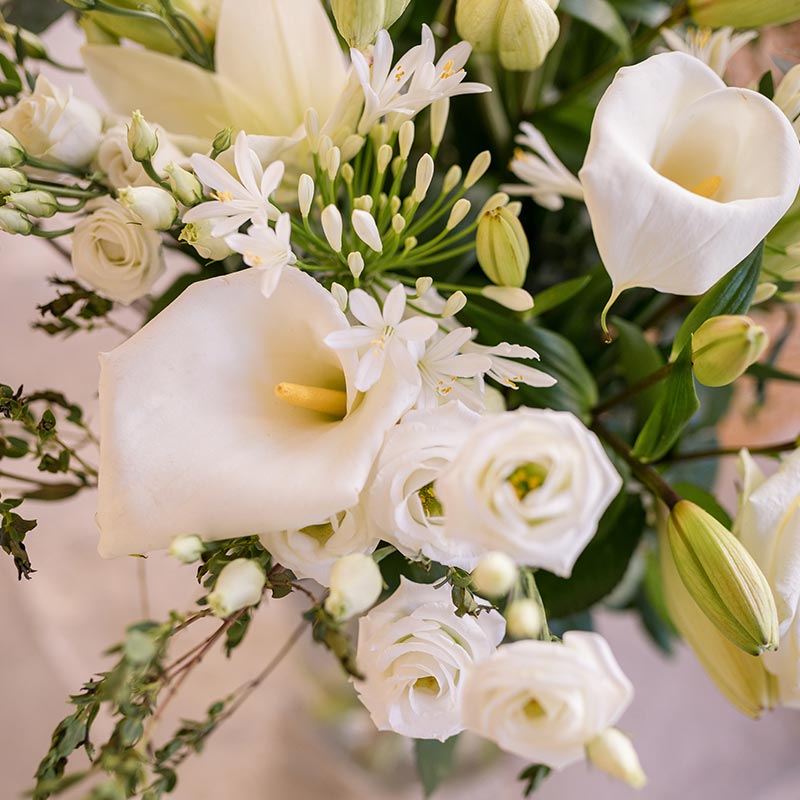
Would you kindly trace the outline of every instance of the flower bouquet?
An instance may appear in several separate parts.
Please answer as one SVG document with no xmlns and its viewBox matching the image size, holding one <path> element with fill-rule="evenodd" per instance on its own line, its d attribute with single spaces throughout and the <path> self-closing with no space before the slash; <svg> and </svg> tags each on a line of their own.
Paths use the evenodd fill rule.
<svg viewBox="0 0 800 800">
<path fill-rule="evenodd" d="M 0 376 L 0 543 L 23 579 L 33 577 L 37 542 L 26 505 L 96 491 L 100 556 L 147 558 L 161 551 L 194 568 L 200 596 L 184 571 L 186 606 L 132 623 L 111 652 L 113 663 L 74 694 L 35 775 L 35 800 L 77 790 L 93 800 L 165 797 L 177 786 L 180 768 L 256 692 L 294 643 L 307 635 L 329 651 L 377 729 L 411 739 L 426 796 L 451 772 L 459 735 L 467 731 L 524 760 L 519 794 L 532 794 L 549 774 L 583 760 L 637 788 L 647 780 L 623 724 L 634 690 L 591 618 L 601 603 L 636 613 L 659 648 L 683 636 L 731 704 L 753 718 L 778 705 L 799 707 L 800 456 L 794 440 L 746 450 L 719 447 L 716 430 L 740 378 L 757 386 L 800 379 L 776 364 L 792 325 L 772 340 L 748 312 L 792 307 L 800 298 L 800 68 L 781 58 L 747 89 L 724 82 L 729 60 L 768 26 L 800 19 L 797 3 L 781 0 L 692 0 L 685 2 L 602 0 L 331 0 L 76 0 L 9 3 L 2 24 L 0 140 L 0 229 L 50 242 L 72 265 L 34 321 L 43 334 L 61 338 L 108 326 L 120 343 L 101 355 L 97 419 L 54 389 L 18 387 L 13 375 Z M 291 593 L 307 607 L 280 653 L 248 682 L 210 699 L 206 716 L 165 731 L 161 714 L 207 652 L 237 650 L 254 618 Z M 108 106 L 101 110 L 72 94 L 68 64 L 60 82 L 38 72 L 55 63 L 38 33 L 68 12 L 86 33 L 80 60 Z M 741 474 L 739 511 L 733 519 L 713 495 L 718 459 L 739 455 Z M 207 634 L 187 650 L 188 628 Z"/>
</svg>

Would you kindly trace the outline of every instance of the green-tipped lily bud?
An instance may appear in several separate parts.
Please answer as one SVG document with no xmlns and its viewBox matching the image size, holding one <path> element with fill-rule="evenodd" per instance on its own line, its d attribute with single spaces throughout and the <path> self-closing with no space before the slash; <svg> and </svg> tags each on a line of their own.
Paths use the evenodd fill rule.
<svg viewBox="0 0 800 800">
<path fill-rule="evenodd" d="M 484 212 L 479 221 L 476 240 L 478 262 L 486 275 L 495 284 L 501 286 L 521 287 L 525 281 L 530 258 L 530 252 L 527 238 L 520 222 L 507 208 L 501 206 Z"/>
<path fill-rule="evenodd" d="M 22 192 L 26 190 L 28 186 L 28 179 L 23 173 L 15 169 L 9 168 L 0 168 L 0 196 L 7 195 L 13 193 Z"/>
<path fill-rule="evenodd" d="M 130 212 L 134 218 L 147 228 L 157 231 L 164 231 L 170 229 L 177 219 L 179 210 L 176 202 L 172 195 L 163 189 L 156 187 L 143 186 L 141 187 L 131 187 L 121 190 L 118 197 L 120 204 Z"/>
<path fill-rule="evenodd" d="M 132 116 L 131 122 L 128 129 L 128 145 L 136 161 L 141 162 L 152 160 L 158 149 L 158 141 L 156 133 L 139 111 L 135 111 Z"/>
<path fill-rule="evenodd" d="M 49 192 L 40 190 L 27 191 L 12 193 L 6 198 L 6 202 L 24 214 L 41 218 L 49 218 L 55 215 L 59 209 L 58 203 L 54 195 Z"/>
<path fill-rule="evenodd" d="M 529 71 L 539 67 L 558 38 L 560 28 L 558 18 L 554 10 L 559 0 L 458 0 L 456 10 L 456 27 L 460 36 L 471 43 L 476 52 L 497 54 L 501 64 L 506 70 Z"/>
<path fill-rule="evenodd" d="M 717 387 L 728 385 L 738 378 L 763 354 L 769 343 L 768 335 L 764 328 L 755 324 L 749 317 L 743 316 L 723 315 L 711 318 L 704 322 L 692 336 L 692 356 L 695 375 L 699 382 L 706 386 Z"/>
<path fill-rule="evenodd" d="M 380 29 L 388 29 L 404 12 L 411 0 L 331 0 L 331 6 L 339 32 L 351 47 L 362 49 L 373 43 Z"/>
<path fill-rule="evenodd" d="M 689 0 L 689 8 L 694 21 L 699 25 L 715 28 L 724 27 L 745 28 L 784 24 L 800 19 L 800 7 L 795 0 Z"/>
<path fill-rule="evenodd" d="M 33 226 L 29 219 L 21 212 L 15 209 L 7 207 L 0 207 L 0 231 L 12 234 L 28 235 L 32 232 Z"/>
<path fill-rule="evenodd" d="M 779 625 L 774 597 L 767 581 L 757 564 L 737 538 L 711 515 L 690 501 L 681 500 L 673 508 L 667 525 L 667 535 L 677 570 L 685 586 L 699 607 L 721 632 L 740 649 L 753 655 L 776 648 L 779 640 Z"/>
<path fill-rule="evenodd" d="M 586 753 L 593 766 L 605 772 L 609 775 L 637 789 L 643 788 L 647 780 L 634 747 L 629 738 L 617 728 L 609 728 L 586 744 Z"/>
<path fill-rule="evenodd" d="M 0 128 L 0 167 L 9 168 L 15 167 L 20 165 L 25 161 L 27 153 L 15 136 L 5 129 Z"/>
<path fill-rule="evenodd" d="M 203 200 L 203 188 L 198 179 L 190 172 L 179 166 L 179 165 L 171 161 L 165 168 L 167 179 L 172 189 L 174 196 L 183 204 L 187 206 L 193 206 L 199 203 Z"/>
</svg>

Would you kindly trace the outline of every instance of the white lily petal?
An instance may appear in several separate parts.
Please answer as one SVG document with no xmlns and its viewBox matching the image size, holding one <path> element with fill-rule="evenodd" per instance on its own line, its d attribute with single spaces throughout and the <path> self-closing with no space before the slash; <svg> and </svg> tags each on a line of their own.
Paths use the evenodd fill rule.
<svg viewBox="0 0 800 800">
<path fill-rule="evenodd" d="M 387 430 L 415 400 L 419 388 L 405 385 L 388 372 L 368 394 L 355 404 L 355 355 L 335 353 L 322 342 L 326 335 L 350 326 L 328 291 L 299 270 L 286 270 L 269 300 L 260 293 L 261 272 L 249 270 L 193 285 L 165 311 L 117 349 L 103 356 L 100 388 L 102 437 L 98 523 L 101 530 L 100 552 L 106 557 L 166 548 L 175 535 L 196 534 L 205 540 L 301 528 L 355 505 Z M 340 421 L 284 403 L 275 397 L 274 386 L 283 381 L 347 390 L 350 412 Z"/>
</svg>

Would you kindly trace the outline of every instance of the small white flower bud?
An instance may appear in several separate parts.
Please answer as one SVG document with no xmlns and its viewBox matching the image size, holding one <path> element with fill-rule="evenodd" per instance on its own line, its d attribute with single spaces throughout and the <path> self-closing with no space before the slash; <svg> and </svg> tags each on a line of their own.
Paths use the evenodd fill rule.
<svg viewBox="0 0 800 800">
<path fill-rule="evenodd" d="M 449 232 L 454 229 L 465 219 L 471 208 L 471 204 L 469 200 L 462 198 L 456 202 L 451 211 L 446 227 Z"/>
<path fill-rule="evenodd" d="M 315 186 L 314 181 L 310 175 L 303 173 L 300 178 L 298 185 L 298 202 L 301 214 L 304 219 L 308 217 L 313 200 L 315 191 Z"/>
<path fill-rule="evenodd" d="M 199 560 L 204 550 L 204 544 L 201 538 L 195 535 L 183 535 L 174 537 L 170 543 L 169 552 L 170 556 L 185 564 L 189 564 Z"/>
<path fill-rule="evenodd" d="M 446 174 L 443 183 L 442 190 L 444 194 L 449 194 L 460 182 L 463 175 L 463 171 L 459 165 L 453 165 Z"/>
<path fill-rule="evenodd" d="M 0 167 L 8 168 L 17 166 L 21 164 L 25 161 L 27 155 L 25 150 L 16 138 L 11 133 L 0 127 Z"/>
<path fill-rule="evenodd" d="M 227 244 L 223 238 L 213 236 L 212 231 L 219 221 L 217 218 L 190 223 L 185 226 L 178 239 L 194 248 L 201 257 L 210 261 L 221 261 L 232 255 L 233 251 Z"/>
<path fill-rule="evenodd" d="M 347 620 L 366 611 L 378 600 L 382 590 L 383 582 L 379 567 L 371 557 L 362 553 L 353 553 L 337 560 L 332 567 L 330 579 L 330 592 L 325 601 L 325 610 L 336 620 Z"/>
<path fill-rule="evenodd" d="M 363 195 L 354 199 L 354 204 L 355 208 L 368 212 L 372 211 L 373 205 L 373 198 L 369 195 Z"/>
<path fill-rule="evenodd" d="M 221 618 L 227 618 L 241 609 L 256 605 L 260 602 L 266 581 L 266 577 L 263 569 L 257 561 L 243 558 L 229 562 L 222 570 L 217 579 L 214 590 L 209 594 L 207 599 L 209 607 L 214 615 Z"/>
<path fill-rule="evenodd" d="M 398 213 L 401 207 L 402 203 L 401 199 L 397 195 L 393 195 L 389 202 L 390 212 L 394 215 Z"/>
<path fill-rule="evenodd" d="M 318 153 L 319 147 L 319 118 L 315 109 L 312 107 L 307 109 L 304 118 L 304 125 L 307 139 L 309 143 L 309 147 L 312 154 Z"/>
<path fill-rule="evenodd" d="M 330 204 L 323 209 L 321 216 L 321 221 L 324 233 L 329 244 L 336 253 L 341 252 L 342 248 L 343 222 L 341 214 L 338 208 L 334 205 Z"/>
<path fill-rule="evenodd" d="M 420 298 L 428 292 L 432 286 L 434 280 L 429 276 L 424 276 L 417 279 L 415 285 L 417 297 Z"/>
<path fill-rule="evenodd" d="M 331 287 L 331 293 L 342 311 L 346 310 L 348 303 L 348 293 L 345 287 L 338 283 L 334 282 Z"/>
<path fill-rule="evenodd" d="M 390 133 L 388 126 L 384 123 L 379 124 L 374 126 L 370 132 L 369 135 L 376 151 L 381 145 L 387 143 L 389 139 Z"/>
<path fill-rule="evenodd" d="M 432 147 L 437 148 L 442 142 L 448 119 L 450 107 L 450 101 L 449 97 L 444 97 L 437 100 L 431 105 L 430 114 L 430 132 Z"/>
<path fill-rule="evenodd" d="M 29 219 L 20 211 L 7 207 L 0 207 L 0 231 L 12 234 L 28 235 L 32 232 L 33 226 Z"/>
<path fill-rule="evenodd" d="M 413 249 L 418 245 L 418 241 L 417 237 L 412 236 L 405 239 L 403 247 L 405 252 L 409 252 Z"/>
<path fill-rule="evenodd" d="M 342 161 L 346 162 L 349 161 L 357 155 L 363 147 L 365 142 L 365 138 L 356 134 L 350 134 L 344 141 L 341 146 L 341 153 Z"/>
<path fill-rule="evenodd" d="M 141 224 L 150 229 L 160 231 L 165 231 L 172 227 L 178 215 L 179 211 L 176 201 L 171 194 L 158 187 L 144 186 L 140 187 L 129 187 L 119 191 L 118 198 L 121 205 L 127 209 Z"/>
<path fill-rule="evenodd" d="M 140 162 L 152 160 L 158 149 L 158 141 L 156 133 L 153 129 L 147 122 L 140 111 L 134 111 L 128 130 L 128 145 L 135 160 Z"/>
<path fill-rule="evenodd" d="M 445 304 L 442 314 L 442 318 L 449 318 L 454 316 L 460 312 L 465 306 L 467 302 L 467 298 L 463 292 L 459 290 L 450 295 Z"/>
<path fill-rule="evenodd" d="M 326 163 L 327 165 L 327 173 L 330 180 L 333 181 L 338 173 L 341 162 L 341 150 L 335 146 L 328 151 Z"/>
<path fill-rule="evenodd" d="M 491 155 L 489 151 L 483 151 L 476 156 L 471 165 L 464 181 L 464 189 L 470 189 L 477 181 L 481 179 L 488 169 L 491 163 Z"/>
<path fill-rule="evenodd" d="M 404 217 L 399 214 L 397 214 L 392 217 L 392 227 L 396 234 L 400 234 L 405 228 L 407 223 Z"/>
<path fill-rule="evenodd" d="M 0 196 L 7 195 L 13 193 L 22 192 L 26 190 L 28 186 L 28 178 L 21 172 L 12 168 L 0 168 Z"/>
<path fill-rule="evenodd" d="M 434 173 L 434 162 L 430 155 L 426 152 L 420 159 L 417 165 L 415 185 L 413 196 L 416 203 L 422 203 L 427 195 Z"/>
<path fill-rule="evenodd" d="M 363 272 L 365 264 L 362 254 L 356 251 L 349 253 L 347 260 L 349 269 L 350 269 L 351 273 L 355 279 L 359 278 Z"/>
<path fill-rule="evenodd" d="M 352 221 L 353 227 L 358 237 L 374 251 L 379 253 L 383 251 L 383 244 L 377 226 L 375 219 L 366 211 L 357 209 L 352 212 Z"/>
<path fill-rule="evenodd" d="M 506 609 L 505 613 L 508 634 L 516 639 L 535 638 L 539 635 L 543 622 L 541 610 L 537 602 L 531 599 L 522 599 L 512 602 Z"/>
<path fill-rule="evenodd" d="M 765 302 L 773 297 L 778 292 L 778 287 L 775 283 L 769 282 L 763 282 L 758 285 L 754 294 L 751 305 L 758 305 Z"/>
<path fill-rule="evenodd" d="M 393 157 L 393 151 L 390 145 L 386 144 L 380 147 L 377 153 L 376 161 L 379 174 L 384 174 L 388 168 Z"/>
<path fill-rule="evenodd" d="M 24 214 L 41 218 L 49 218 L 55 215 L 58 211 L 58 203 L 54 195 L 49 192 L 40 190 L 32 190 L 9 194 L 5 201 Z"/>
<path fill-rule="evenodd" d="M 415 132 L 415 126 L 412 120 L 406 120 L 400 127 L 398 138 L 400 158 L 404 161 L 408 159 L 412 147 L 414 142 Z"/>
<path fill-rule="evenodd" d="M 184 205 L 191 207 L 203 201 L 203 189 L 201 184 L 194 174 L 186 170 L 174 162 L 170 162 L 164 169 L 169 183 L 176 198 Z"/>
<path fill-rule="evenodd" d="M 515 585 L 519 571 L 514 561 L 507 554 L 500 552 L 491 552 L 481 559 L 471 574 L 472 584 L 478 594 L 488 598 L 496 598 L 506 596 Z"/>
<path fill-rule="evenodd" d="M 637 789 L 643 788 L 647 784 L 647 779 L 633 745 L 629 738 L 619 730 L 615 728 L 609 728 L 589 742 L 586 748 L 587 755 L 592 764 L 609 775 Z"/>
<path fill-rule="evenodd" d="M 320 163 L 324 168 L 327 164 L 328 155 L 333 145 L 332 139 L 327 135 L 322 135 L 319 139 L 318 158 Z"/>
<path fill-rule="evenodd" d="M 513 311 L 520 312 L 528 311 L 534 307 L 534 301 L 531 295 L 525 290 L 520 288 L 505 286 L 498 286 L 490 285 L 481 289 L 482 296 L 500 305 Z"/>
<path fill-rule="evenodd" d="M 342 165 L 340 170 L 340 174 L 343 180 L 348 186 L 351 185 L 354 179 L 354 170 L 351 164 L 346 163 Z"/>
</svg>

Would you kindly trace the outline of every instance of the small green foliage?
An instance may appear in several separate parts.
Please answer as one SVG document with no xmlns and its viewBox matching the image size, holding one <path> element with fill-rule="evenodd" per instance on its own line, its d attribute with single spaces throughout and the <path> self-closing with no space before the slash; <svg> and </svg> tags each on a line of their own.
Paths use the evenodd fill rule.
<svg viewBox="0 0 800 800">
<path fill-rule="evenodd" d="M 23 501 L 19 499 L 6 498 L 5 501 L 0 494 L 0 547 L 13 558 L 20 579 L 24 578 L 29 579 L 34 571 L 31 565 L 24 542 L 26 535 L 37 526 L 37 521 L 25 519 L 14 511 Z"/>
<path fill-rule="evenodd" d="M 108 324 L 108 316 L 114 305 L 112 301 L 99 295 L 76 281 L 52 277 L 50 283 L 67 291 L 59 292 L 55 300 L 38 307 L 41 314 L 48 321 L 35 323 L 34 327 L 43 331 L 50 335 L 71 334 L 81 330 L 94 330 L 102 320 Z"/>
<path fill-rule="evenodd" d="M 467 615 L 477 617 L 483 612 L 492 610 L 493 606 L 479 604 L 470 588 L 472 579 L 469 573 L 461 569 L 450 567 L 444 580 L 452 586 L 451 595 L 452 601 L 455 607 L 455 613 L 459 618 Z"/>
<path fill-rule="evenodd" d="M 545 765 L 538 764 L 536 765 L 531 765 L 520 773 L 519 779 L 525 783 L 524 792 L 524 796 L 528 797 L 538 790 L 546 779 L 552 772 L 551 768 Z"/>
<path fill-rule="evenodd" d="M 454 763 L 455 749 L 459 739 L 458 734 L 442 742 L 435 740 L 418 739 L 414 741 L 415 760 L 418 773 L 426 798 L 431 797 L 436 790 L 452 773 L 454 769 Z"/>
<path fill-rule="evenodd" d="M 362 681 L 365 677 L 358 671 L 355 656 L 355 650 L 352 639 L 346 630 L 344 624 L 334 619 L 321 605 L 317 604 L 304 614 L 303 618 L 311 623 L 313 640 L 323 645 L 333 653 L 347 674 Z"/>
</svg>

